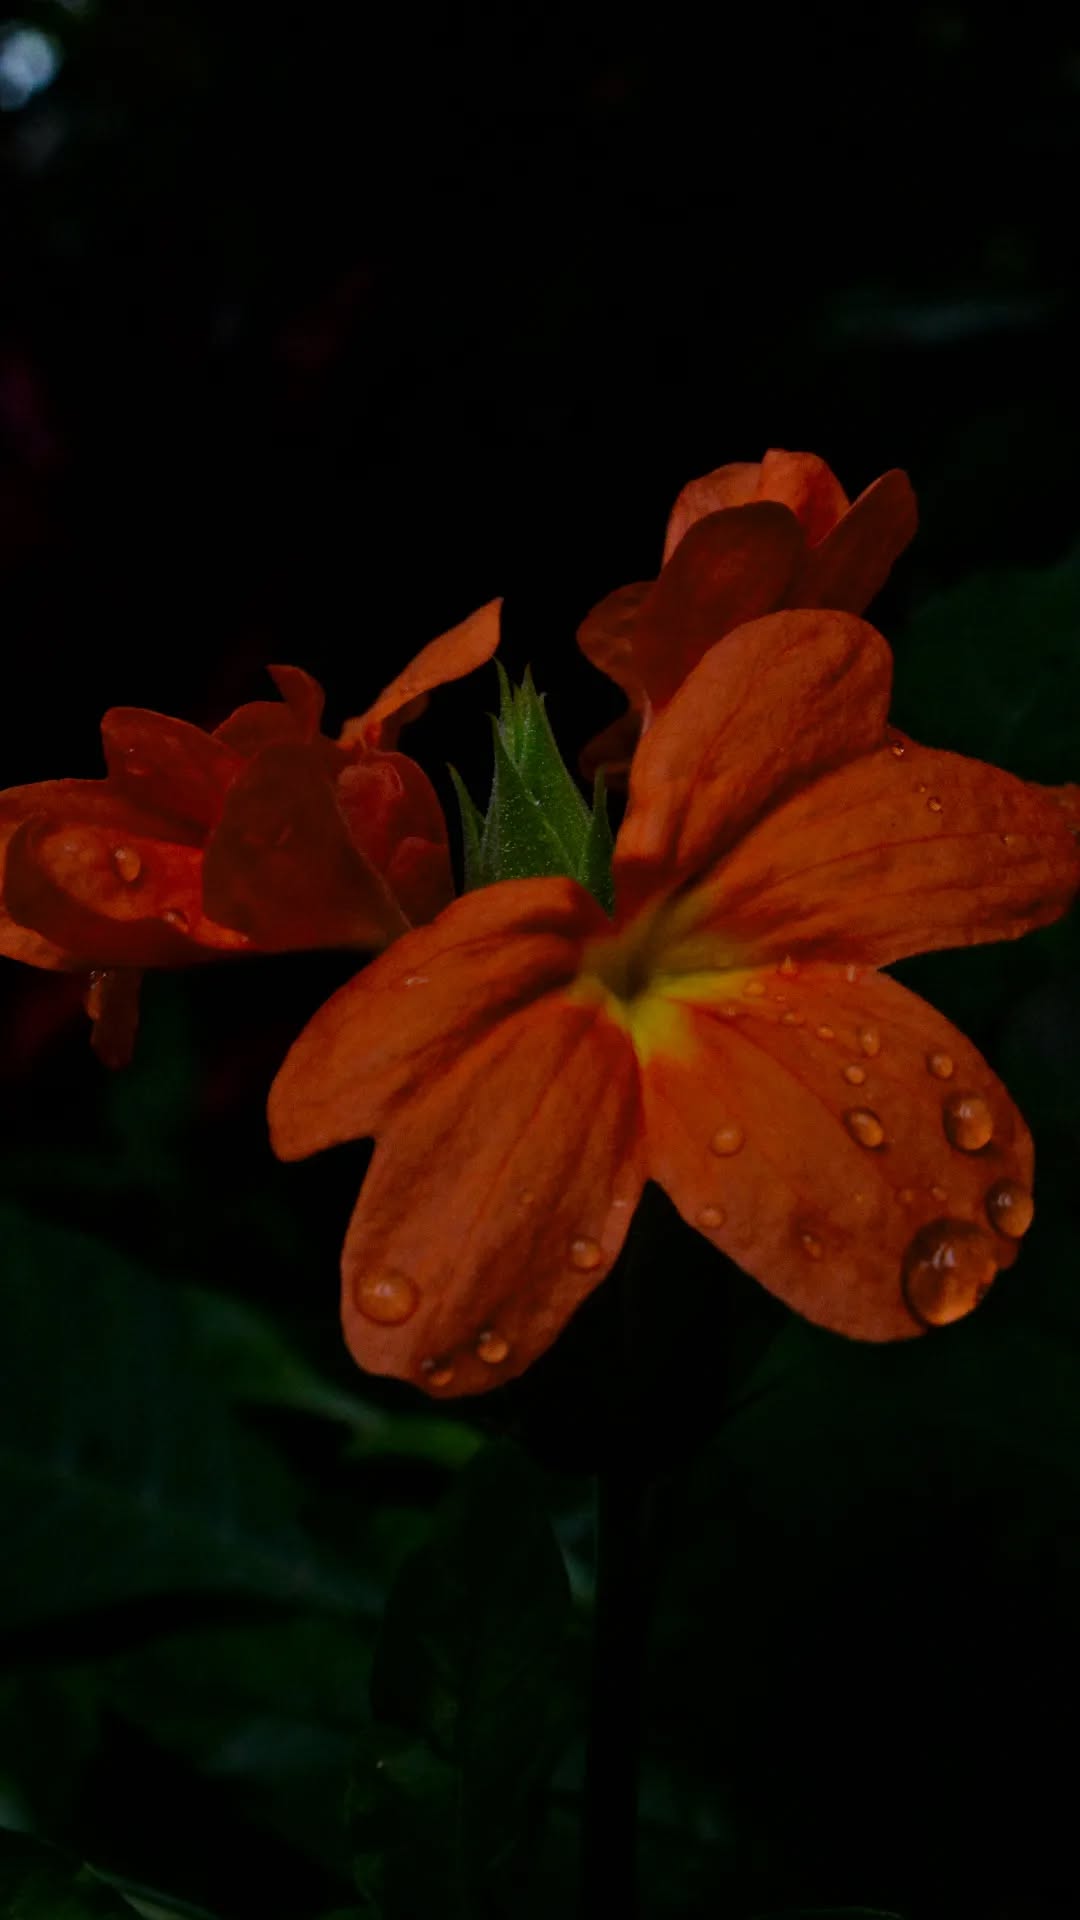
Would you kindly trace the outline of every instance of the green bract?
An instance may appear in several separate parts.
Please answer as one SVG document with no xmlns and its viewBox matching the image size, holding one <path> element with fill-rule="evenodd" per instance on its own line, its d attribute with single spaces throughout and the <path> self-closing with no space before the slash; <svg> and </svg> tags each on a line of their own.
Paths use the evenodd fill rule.
<svg viewBox="0 0 1080 1920">
<path fill-rule="evenodd" d="M 500 713 L 493 721 L 494 777 L 486 818 L 475 805 L 455 770 L 451 768 L 462 819 L 465 889 L 471 890 L 502 880 L 567 874 L 585 886 L 609 913 L 613 909 L 612 841 L 602 777 L 597 776 L 591 809 L 562 758 L 544 706 L 527 669 L 522 686 L 513 688 L 499 663 Z"/>
</svg>

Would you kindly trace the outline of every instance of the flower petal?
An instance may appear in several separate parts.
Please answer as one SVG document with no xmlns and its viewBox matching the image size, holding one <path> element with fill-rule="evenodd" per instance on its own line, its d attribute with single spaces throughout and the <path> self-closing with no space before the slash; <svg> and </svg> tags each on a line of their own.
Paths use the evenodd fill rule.
<svg viewBox="0 0 1080 1920">
<path fill-rule="evenodd" d="M 61 945 L 13 919 L 6 883 L 7 849 L 19 825 L 38 816 L 73 825 L 98 822 L 114 829 L 118 842 L 133 834 L 161 828 L 157 816 L 148 816 L 117 793 L 110 781 L 63 779 L 23 785 L 0 793 L 0 948 L 0 953 L 36 966 L 62 970 L 78 967 L 81 962 Z"/>
<path fill-rule="evenodd" d="M 724 465 L 686 483 L 675 500 L 666 527 L 662 564 L 666 564 L 690 527 L 708 515 L 728 508 L 747 504 L 759 498 L 758 486 L 761 470 L 761 462 L 733 462 Z"/>
<path fill-rule="evenodd" d="M 641 608 L 655 587 L 655 581 L 630 583 L 614 590 L 592 608 L 577 630 L 577 644 L 593 666 L 622 688 L 634 706 L 640 707 L 646 698 L 634 651 L 634 636 Z"/>
<path fill-rule="evenodd" d="M 469 615 L 466 619 L 425 646 L 405 669 L 380 694 L 366 713 L 346 723 L 341 735 L 342 742 L 348 744 L 359 738 L 377 746 L 382 740 L 385 723 L 407 706 L 436 687 L 464 676 L 487 662 L 494 655 L 499 642 L 502 599 L 497 597 Z"/>
<path fill-rule="evenodd" d="M 628 707 L 625 713 L 589 741 L 579 756 L 579 765 L 583 778 L 591 783 L 602 772 L 608 790 L 614 792 L 625 791 L 633 756 L 641 732 L 641 715 L 632 707 Z"/>
<path fill-rule="evenodd" d="M 716 861 L 745 834 L 757 816 L 784 796 L 876 745 L 883 737 L 891 679 L 891 656 L 885 641 L 868 624 L 841 612 L 787 611 L 743 625 L 706 654 L 644 736 L 631 766 L 630 805 L 616 843 L 615 870 L 621 913 L 629 912 L 655 891 L 668 890 Z"/>
<path fill-rule="evenodd" d="M 67 964 L 89 968 L 178 966 L 245 945 L 232 930 L 209 923 L 202 910 L 200 850 L 132 834 L 120 839 L 113 829 L 91 824 L 69 824 L 39 815 L 19 824 L 8 843 L 3 898 L 13 920 L 43 936 L 68 956 Z"/>
<path fill-rule="evenodd" d="M 271 665 L 267 669 L 296 723 L 301 739 L 311 741 L 319 732 L 325 704 L 325 695 L 320 683 L 304 669 L 286 665 Z"/>
<path fill-rule="evenodd" d="M 225 792 L 243 763 L 226 742 L 182 721 L 146 709 L 118 707 L 108 710 L 100 723 L 112 792 L 132 805 L 175 823 L 178 837 L 194 843 L 219 818 Z"/>
<path fill-rule="evenodd" d="M 681 491 L 669 516 L 664 549 L 664 564 L 692 525 L 709 513 L 762 500 L 778 502 L 792 511 L 802 528 L 807 542 L 813 544 L 824 538 L 849 507 L 847 496 L 829 467 L 819 456 L 770 448 L 760 463 L 731 463 L 688 483 Z"/>
<path fill-rule="evenodd" d="M 801 554 L 804 536 L 788 508 L 766 501 L 713 514 L 695 523 L 682 539 L 649 594 L 642 601 L 630 640 L 633 670 L 653 706 L 665 705 L 708 649 L 735 628 L 780 606 Z"/>
<path fill-rule="evenodd" d="M 338 992 L 316 1014 L 291 1048 L 270 1090 L 269 1115 L 273 1150 L 283 1159 L 300 1158 L 336 1143 L 377 1133 L 405 1097 L 419 1091 L 519 1007 L 568 984 L 578 971 L 583 943 L 608 924 L 596 903 L 572 880 L 557 878 L 503 882 L 457 899 L 432 925 L 406 933 Z"/>
<path fill-rule="evenodd" d="M 627 1038 L 594 1007 L 570 1004 L 555 994 L 523 1009 L 464 1052 L 398 1109 L 380 1138 L 345 1243 L 342 1263 L 344 1328 L 353 1355 L 369 1371 L 394 1374 L 446 1396 L 482 1392 L 520 1373 L 548 1347 L 576 1308 L 608 1272 L 622 1245 L 643 1184 L 638 1071 Z"/>
<path fill-rule="evenodd" d="M 837 608 L 861 614 L 884 585 L 894 563 L 913 538 L 918 525 L 917 502 L 906 473 L 892 469 L 868 487 L 824 537 L 806 553 L 788 593 L 792 605 Z"/>
<path fill-rule="evenodd" d="M 354 845 L 386 881 L 410 923 L 417 926 L 435 917 L 453 898 L 453 879 L 445 818 L 431 781 L 415 761 L 401 753 L 355 748 L 358 757 L 339 774 L 335 787 L 337 801 Z"/>
<path fill-rule="evenodd" d="M 642 1067 L 649 1175 L 665 1187 L 686 1219 L 799 1313 L 838 1332 L 869 1340 L 904 1338 L 970 1310 L 997 1268 L 1010 1265 L 1031 1214 L 1032 1147 L 1025 1125 L 1001 1084 L 966 1038 L 917 997 L 887 977 L 823 964 L 757 975 L 762 997 L 739 999 L 734 1019 L 705 1004 L 686 1008 L 687 1043 L 681 1056 L 656 1052 Z"/>
<path fill-rule="evenodd" d="M 322 946 L 382 946 L 405 928 L 405 921 L 384 880 L 352 842 L 319 750 L 321 742 L 274 745 L 257 755 L 229 789 L 220 822 L 207 844 L 203 868 L 203 896 L 207 912 L 220 924 L 237 929 L 262 951 L 283 951 Z"/>
<path fill-rule="evenodd" d="M 1061 916 L 1080 887 L 1080 851 L 1067 810 L 1054 793 L 981 762 L 925 747 L 899 737 L 826 775 L 782 803 L 745 838 L 709 877 L 708 927 L 722 928 L 751 964 L 780 954 L 824 955 L 883 966 L 911 954 L 1012 938 Z"/>
</svg>

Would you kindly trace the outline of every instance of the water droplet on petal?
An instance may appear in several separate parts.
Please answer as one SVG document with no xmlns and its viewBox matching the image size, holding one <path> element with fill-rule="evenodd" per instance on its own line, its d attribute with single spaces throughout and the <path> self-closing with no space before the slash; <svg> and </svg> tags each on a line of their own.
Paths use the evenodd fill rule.
<svg viewBox="0 0 1080 1920">
<path fill-rule="evenodd" d="M 795 1010 L 789 1009 L 782 1014 L 781 1019 L 781 1023 L 788 1026 L 802 1026 L 805 1022 L 805 1015 Z"/>
<path fill-rule="evenodd" d="M 366 1318 L 381 1325 L 399 1325 L 409 1319 L 418 1306 L 418 1293 L 413 1283 L 407 1276 L 391 1271 L 381 1273 L 365 1274 L 357 1282 L 354 1296 L 358 1310 Z"/>
<path fill-rule="evenodd" d="M 742 990 L 744 997 L 753 998 L 763 997 L 766 991 L 765 984 L 761 981 L 755 978 L 748 981 L 744 986 Z"/>
<path fill-rule="evenodd" d="M 503 1336 L 493 1329 L 485 1329 L 478 1335 L 475 1350 L 478 1358 L 487 1365 L 499 1365 L 505 1360 L 510 1352 L 509 1343 Z"/>
<path fill-rule="evenodd" d="M 824 1249 L 821 1240 L 809 1231 L 801 1233 L 800 1240 L 803 1250 L 810 1259 L 817 1260 L 823 1258 Z"/>
<path fill-rule="evenodd" d="M 160 916 L 163 922 L 178 932 L 188 932 L 190 924 L 188 917 L 182 910 L 175 908 L 168 908 Z"/>
<path fill-rule="evenodd" d="M 130 846 L 121 844 L 112 849 L 112 861 L 118 875 L 125 883 L 132 884 L 137 881 L 142 871 L 142 860 L 136 849 Z"/>
<path fill-rule="evenodd" d="M 726 1213 L 722 1207 L 710 1204 L 701 1208 L 697 1216 L 698 1223 L 703 1227 L 710 1230 L 714 1230 L 722 1226 L 726 1219 Z"/>
<path fill-rule="evenodd" d="M 976 1152 L 987 1145 L 993 1134 L 993 1117 L 985 1100 L 979 1094 L 958 1092 L 948 1097 L 943 1106 L 943 1123 L 947 1138 L 954 1147 L 966 1152 Z"/>
<path fill-rule="evenodd" d="M 916 792 L 920 795 L 925 795 L 928 791 L 927 783 L 919 783 L 916 787 Z"/>
<path fill-rule="evenodd" d="M 898 741 L 891 744 L 891 751 L 894 757 L 898 759 L 903 758 L 906 750 L 903 743 Z"/>
<path fill-rule="evenodd" d="M 845 1065 L 842 1071 L 846 1081 L 854 1085 L 862 1084 L 866 1079 L 866 1069 L 855 1063 Z"/>
<path fill-rule="evenodd" d="M 882 1043 L 879 1030 L 872 1026 L 863 1026 L 858 1029 L 857 1036 L 858 1045 L 863 1053 L 868 1057 L 876 1057 L 880 1052 Z"/>
<path fill-rule="evenodd" d="M 569 1252 L 570 1263 L 579 1271 L 588 1272 L 595 1270 L 601 1263 L 603 1257 L 601 1247 L 594 1239 L 584 1236 L 573 1239 Z"/>
<path fill-rule="evenodd" d="M 850 984 L 855 984 L 859 977 L 859 971 L 857 967 L 854 963 L 848 963 L 845 967 L 845 979 Z"/>
<path fill-rule="evenodd" d="M 970 1314 L 992 1284 L 998 1265 L 990 1236 L 970 1223 L 946 1219 L 932 1222 L 918 1232 L 908 1247 L 902 1266 L 902 1284 L 905 1297 L 914 1317 L 930 1327 L 947 1325 Z"/>
<path fill-rule="evenodd" d="M 835 1030 L 829 1025 L 823 1024 L 817 1026 L 816 1031 L 817 1037 L 823 1040 L 830 1041 L 835 1038 Z"/>
<path fill-rule="evenodd" d="M 929 811 L 936 813 L 941 813 L 943 809 L 943 803 L 939 797 L 933 795 L 928 798 L 926 805 Z"/>
<path fill-rule="evenodd" d="M 401 981 L 401 986 L 410 988 L 428 983 L 429 976 L 421 973 L 405 975 Z"/>
<path fill-rule="evenodd" d="M 743 1010 L 734 1001 L 725 1001 L 720 1006 L 719 1011 L 722 1017 L 729 1019 L 736 1019 L 742 1014 Z"/>
<path fill-rule="evenodd" d="M 1002 844 L 1006 846 L 1013 844 L 1015 836 L 1007 832 L 1002 832 L 999 837 Z"/>
<path fill-rule="evenodd" d="M 429 1384 L 436 1388 L 442 1388 L 450 1385 L 454 1377 L 454 1368 L 447 1364 L 442 1364 L 430 1359 L 422 1363 L 421 1370 L 425 1375 Z"/>
<path fill-rule="evenodd" d="M 992 1225 L 1006 1237 L 1019 1239 L 1026 1233 L 1034 1218 L 1034 1201 L 1028 1189 L 1013 1180 L 1001 1179 L 990 1188 L 986 1196 L 986 1211 Z"/>
<path fill-rule="evenodd" d="M 908 1186 L 897 1190 L 897 1199 L 899 1203 L 905 1207 L 910 1207 L 915 1203 L 917 1196 L 916 1191 Z"/>
<path fill-rule="evenodd" d="M 858 1108 L 847 1111 L 844 1116 L 844 1123 L 851 1137 L 861 1146 L 872 1149 L 880 1147 L 885 1141 L 885 1131 L 879 1116 L 870 1109 Z"/>
<path fill-rule="evenodd" d="M 941 1204 L 947 1200 L 948 1196 L 947 1189 L 938 1184 L 931 1186 L 929 1190 L 931 1197 L 936 1203 Z"/>
<path fill-rule="evenodd" d="M 745 1137 L 742 1128 L 737 1123 L 727 1123 L 719 1128 L 714 1134 L 710 1142 L 711 1151 L 718 1156 L 726 1157 L 737 1153 L 743 1146 Z"/>
<path fill-rule="evenodd" d="M 777 972 L 785 978 L 793 978 L 798 974 L 799 968 L 791 955 L 786 955 L 777 968 Z"/>
<path fill-rule="evenodd" d="M 926 1065 L 930 1073 L 940 1079 L 950 1079 L 956 1069 L 951 1055 L 943 1051 L 933 1051 L 926 1056 Z"/>
</svg>

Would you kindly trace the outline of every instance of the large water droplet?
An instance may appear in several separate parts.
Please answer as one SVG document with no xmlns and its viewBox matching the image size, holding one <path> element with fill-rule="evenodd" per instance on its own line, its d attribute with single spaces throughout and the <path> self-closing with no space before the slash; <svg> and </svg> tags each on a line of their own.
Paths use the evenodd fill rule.
<svg viewBox="0 0 1080 1920">
<path fill-rule="evenodd" d="M 128 845 L 120 844 L 113 848 L 111 857 L 115 869 L 119 877 L 128 884 L 132 884 L 138 880 L 142 870 L 142 860 L 136 849 Z"/>
<path fill-rule="evenodd" d="M 915 1235 L 905 1255 L 902 1268 L 902 1284 L 905 1297 L 915 1318 L 931 1327 L 948 1325 L 971 1312 L 992 1284 L 998 1266 L 990 1236 L 968 1222 L 946 1219 L 932 1222 Z"/>
<path fill-rule="evenodd" d="M 581 1236 L 572 1241 L 569 1251 L 570 1262 L 578 1271 L 587 1272 L 595 1270 L 601 1263 L 603 1257 L 601 1248 L 597 1241 L 587 1236 Z"/>
<path fill-rule="evenodd" d="M 164 923 L 177 932 L 184 933 L 189 930 L 190 924 L 188 917 L 180 908 L 170 908 L 163 911 L 160 917 Z"/>
<path fill-rule="evenodd" d="M 951 1056 L 943 1051 L 932 1051 L 926 1057 L 927 1070 L 938 1079 L 950 1079 L 955 1071 L 955 1065 Z"/>
<path fill-rule="evenodd" d="M 844 1113 L 844 1123 L 851 1137 L 861 1146 L 872 1149 L 880 1147 L 885 1141 L 885 1131 L 879 1116 L 870 1109 L 856 1108 Z"/>
<path fill-rule="evenodd" d="M 709 1230 L 714 1230 L 722 1226 L 726 1219 L 726 1214 L 724 1209 L 718 1205 L 708 1204 L 701 1208 L 697 1216 L 698 1223 L 703 1227 Z"/>
<path fill-rule="evenodd" d="M 824 1249 L 822 1242 L 817 1236 L 807 1230 L 800 1234 L 800 1241 L 804 1252 L 811 1260 L 819 1260 L 823 1257 Z"/>
<path fill-rule="evenodd" d="M 860 1085 L 866 1081 L 866 1071 L 862 1066 L 855 1063 L 851 1063 L 842 1068 L 843 1076 L 848 1083 L 854 1085 Z"/>
<path fill-rule="evenodd" d="M 509 1343 L 503 1336 L 493 1329 L 486 1329 L 478 1335 L 475 1350 L 478 1358 L 487 1365 L 498 1365 L 505 1361 L 510 1351 Z"/>
<path fill-rule="evenodd" d="M 365 1274 L 358 1280 L 355 1290 L 356 1306 L 365 1318 L 382 1325 L 399 1325 L 411 1317 L 418 1304 L 418 1293 L 413 1283 L 407 1276 L 391 1271 L 381 1273 Z"/>
<path fill-rule="evenodd" d="M 954 1147 L 966 1152 L 976 1152 L 987 1145 L 993 1134 L 993 1119 L 989 1106 L 979 1094 L 968 1092 L 956 1092 L 946 1100 L 943 1107 L 943 1124 L 947 1138 Z"/>
<path fill-rule="evenodd" d="M 745 1137 L 742 1128 L 734 1122 L 722 1125 L 713 1135 L 710 1142 L 711 1151 L 718 1156 L 727 1157 L 737 1153 L 743 1146 Z"/>
<path fill-rule="evenodd" d="M 425 1376 L 428 1383 L 435 1388 L 442 1388 L 450 1385 L 454 1377 L 454 1367 L 444 1362 L 441 1363 L 432 1359 L 427 1359 L 421 1363 L 421 1370 Z"/>
<path fill-rule="evenodd" d="M 1034 1203 L 1030 1191 L 1019 1183 L 1003 1178 L 990 1188 L 986 1196 L 986 1210 L 991 1223 L 997 1231 L 1010 1238 L 1020 1239 L 1028 1230 L 1034 1217 Z"/>
</svg>

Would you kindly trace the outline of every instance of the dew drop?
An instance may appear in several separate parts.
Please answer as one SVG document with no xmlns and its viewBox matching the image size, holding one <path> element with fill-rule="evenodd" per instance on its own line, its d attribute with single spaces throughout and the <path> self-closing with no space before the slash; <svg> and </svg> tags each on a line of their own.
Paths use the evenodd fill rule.
<svg viewBox="0 0 1080 1920">
<path fill-rule="evenodd" d="M 897 1190 L 897 1200 L 902 1206 L 907 1207 L 913 1206 L 917 1198 L 916 1191 L 912 1188 L 908 1187 L 904 1187 Z"/>
<path fill-rule="evenodd" d="M 777 971 L 780 975 L 786 978 L 796 977 L 798 973 L 798 967 L 791 955 L 786 955 L 778 966 Z"/>
<path fill-rule="evenodd" d="M 916 787 L 916 792 L 920 795 L 925 795 L 928 791 L 928 786 L 924 783 L 919 783 Z"/>
<path fill-rule="evenodd" d="M 957 1093 L 950 1096 L 943 1105 L 943 1123 L 946 1136 L 953 1146 L 964 1152 L 977 1152 L 988 1144 L 993 1134 L 993 1117 L 985 1100 L 977 1093 Z"/>
<path fill-rule="evenodd" d="M 862 1084 L 866 1079 L 866 1071 L 862 1066 L 852 1062 L 842 1069 L 844 1079 L 849 1083 L 855 1085 Z"/>
<path fill-rule="evenodd" d="M 904 744 L 895 741 L 891 746 L 891 751 L 894 757 L 898 759 L 903 758 L 906 750 Z"/>
<path fill-rule="evenodd" d="M 190 924 L 188 917 L 182 910 L 175 908 L 168 908 L 160 916 L 164 923 L 179 932 L 188 932 Z"/>
<path fill-rule="evenodd" d="M 719 1128 L 714 1134 L 710 1142 L 711 1151 L 718 1156 L 726 1157 L 736 1154 L 743 1146 L 745 1137 L 742 1128 L 735 1123 L 727 1123 Z"/>
<path fill-rule="evenodd" d="M 805 1022 L 805 1015 L 795 1010 L 788 1009 L 781 1016 L 781 1024 L 789 1026 L 802 1026 Z"/>
<path fill-rule="evenodd" d="M 422 1371 L 426 1376 L 428 1383 L 435 1388 L 442 1388 L 450 1385 L 454 1377 L 454 1368 L 446 1364 L 440 1364 L 432 1360 L 425 1360 L 422 1364 Z"/>
<path fill-rule="evenodd" d="M 943 803 L 939 797 L 932 795 L 927 800 L 927 806 L 928 810 L 936 814 L 942 813 L 943 807 Z"/>
<path fill-rule="evenodd" d="M 364 1317 L 380 1325 L 399 1325 L 409 1319 L 418 1306 L 418 1295 L 415 1286 L 407 1276 L 391 1271 L 361 1276 L 356 1286 L 355 1297 L 357 1308 Z"/>
<path fill-rule="evenodd" d="M 428 975 L 420 973 L 416 974 L 410 974 L 403 977 L 400 984 L 404 987 L 410 988 L 420 985 L 428 984 Z"/>
<path fill-rule="evenodd" d="M 573 1239 L 569 1252 L 570 1263 L 579 1271 L 588 1272 L 595 1270 L 601 1263 L 603 1255 L 600 1246 L 593 1238 L 584 1236 Z"/>
<path fill-rule="evenodd" d="M 698 1222 L 702 1227 L 711 1230 L 717 1229 L 723 1225 L 727 1217 L 725 1211 L 722 1207 L 710 1204 L 701 1208 L 697 1216 Z"/>
<path fill-rule="evenodd" d="M 738 1018 L 743 1011 L 734 1001 L 726 1001 L 721 1004 L 719 1011 L 722 1017 L 731 1020 Z"/>
<path fill-rule="evenodd" d="M 137 881 L 142 871 L 142 860 L 137 850 L 130 846 L 122 844 L 112 848 L 112 861 L 118 875 L 125 883 L 132 884 Z"/>
<path fill-rule="evenodd" d="M 506 1360 L 510 1350 L 509 1343 L 503 1336 L 493 1329 L 485 1329 L 478 1335 L 475 1350 L 478 1358 L 486 1364 L 496 1366 Z"/>
<path fill-rule="evenodd" d="M 934 1076 L 940 1079 L 950 1079 L 955 1071 L 954 1061 L 948 1053 L 941 1051 L 933 1051 L 926 1056 L 926 1065 L 929 1072 Z"/>
<path fill-rule="evenodd" d="M 766 992 L 765 983 L 755 978 L 748 981 L 744 986 L 742 990 L 744 997 L 751 998 L 762 998 Z"/>
<path fill-rule="evenodd" d="M 882 1044 L 879 1030 L 872 1026 L 865 1026 L 858 1029 L 857 1040 L 861 1051 L 868 1057 L 875 1057 L 880 1053 Z"/>
<path fill-rule="evenodd" d="M 811 1260 L 819 1260 L 823 1257 L 824 1249 L 821 1240 L 809 1231 L 800 1233 L 800 1242 L 805 1253 Z"/>
<path fill-rule="evenodd" d="M 1002 844 L 1006 846 L 1013 844 L 1015 837 L 1012 833 L 1002 832 L 999 837 Z"/>
<path fill-rule="evenodd" d="M 948 1198 L 947 1189 L 937 1183 L 930 1187 L 929 1191 L 932 1199 L 938 1204 L 942 1204 L 946 1202 Z"/>
<path fill-rule="evenodd" d="M 857 1108 L 844 1113 L 844 1123 L 850 1135 L 859 1145 L 871 1149 L 876 1149 L 884 1143 L 885 1133 L 881 1120 L 871 1109 Z"/>
<path fill-rule="evenodd" d="M 992 1225 L 1002 1234 L 1010 1238 L 1019 1239 L 1026 1233 L 1034 1217 L 1034 1205 L 1032 1196 L 1028 1189 L 1013 1180 L 1001 1179 L 990 1188 L 986 1196 L 986 1211 Z"/>
<path fill-rule="evenodd" d="M 823 1024 L 817 1026 L 816 1031 L 817 1037 L 826 1041 L 832 1041 L 835 1037 L 835 1030 L 829 1025 Z"/>
<path fill-rule="evenodd" d="M 997 1268 L 993 1243 L 984 1231 L 967 1222 L 945 1219 L 930 1223 L 916 1234 L 905 1254 L 902 1267 L 902 1285 L 906 1301 L 915 1318 L 929 1327 L 943 1326 L 960 1319 L 972 1311 L 992 1284 Z"/>
<path fill-rule="evenodd" d="M 857 967 L 854 963 L 849 963 L 844 967 L 845 977 L 848 984 L 855 984 L 859 977 L 859 971 Z"/>
</svg>

